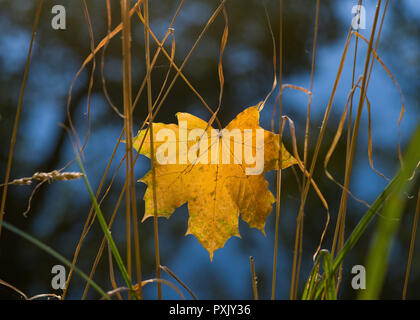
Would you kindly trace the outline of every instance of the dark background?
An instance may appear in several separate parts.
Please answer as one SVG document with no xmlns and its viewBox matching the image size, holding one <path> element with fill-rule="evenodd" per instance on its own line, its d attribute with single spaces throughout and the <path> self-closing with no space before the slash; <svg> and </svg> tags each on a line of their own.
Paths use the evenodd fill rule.
<svg viewBox="0 0 420 320">
<path fill-rule="evenodd" d="M 44 4 L 34 48 L 11 174 L 11 179 L 30 176 L 37 171 L 46 172 L 61 168 L 75 157 L 68 136 L 58 123 L 67 124 L 66 101 L 71 81 L 90 51 L 89 31 L 80 1 L 48 1 Z M 159 219 L 161 263 L 169 267 L 202 299 L 252 299 L 249 255 L 255 258 L 260 298 L 269 299 L 271 290 L 275 213 L 269 216 L 266 227 L 267 237 L 240 221 L 242 239 L 232 238 L 215 255 L 212 263 L 205 250 L 193 236 L 183 237 L 187 227 L 188 211 L 186 204 L 175 211 L 170 220 Z M 225 87 L 220 119 L 224 126 L 243 109 L 264 99 L 273 82 L 272 43 L 261 1 L 229 0 L 226 7 L 229 17 L 229 37 L 224 56 Z M 43 185 L 35 195 L 28 218 L 23 218 L 33 186 L 9 186 L 5 220 L 33 235 L 71 260 L 90 207 L 90 201 L 83 180 L 69 182 L 57 182 Z M 420 6 L 417 1 L 390 1 L 378 53 L 400 85 L 405 95 L 407 108 L 401 128 L 401 142 L 404 147 L 419 119 Z M 0 181 L 4 181 L 11 134 L 35 12 L 36 0 L 0 0 L 0 148 Z M 352 17 L 351 8 L 357 1 L 326 1 L 321 1 L 317 58 L 314 83 L 309 151 L 312 155 L 324 111 L 329 99 Z M 379 64 L 375 63 L 368 93 L 372 106 L 372 127 L 375 167 L 391 178 L 397 169 L 398 118 L 402 101 L 397 89 Z M 4 229 L 0 239 L 0 278 L 12 284 L 29 295 L 51 292 L 51 268 L 58 261 Z M 315 0 L 286 0 L 284 6 L 284 82 L 309 88 L 315 11 Z M 87 174 L 96 190 L 124 123 L 110 107 L 104 96 L 101 82 L 100 59 L 98 54 L 90 104 L 91 132 L 85 151 Z M 283 173 L 279 237 L 279 248 L 276 298 L 287 299 L 289 295 L 296 221 L 301 196 L 293 172 L 289 169 Z M 213 109 L 217 106 L 219 91 L 217 66 L 224 21 L 221 14 L 204 36 L 184 70 L 185 75 Z M 325 176 L 322 163 L 333 137 L 351 87 L 354 46 L 353 39 L 324 139 L 315 177 L 331 208 L 332 220 L 323 246 L 330 249 L 341 192 L 340 188 Z M 176 45 L 175 61 L 180 65 L 217 5 L 217 1 L 187 0 L 174 26 Z M 392 253 L 382 298 L 401 298 L 416 197 L 411 197 L 408 204 Z M 353 194 L 371 203 L 388 183 L 370 169 L 367 152 L 367 113 L 364 111 L 351 185 Z M 306 203 L 301 287 L 312 266 L 312 258 L 325 223 L 325 210 L 312 190 Z M 208 120 L 210 115 L 182 79 L 178 79 L 157 117 L 158 122 L 175 123 L 175 112 L 185 111 Z M 115 105 L 122 111 L 121 36 L 117 35 L 110 41 L 105 58 L 105 75 L 109 93 Z M 88 83 L 92 67 L 91 63 L 79 77 L 73 90 L 71 108 L 72 119 L 82 141 L 88 129 Z M 364 263 L 373 228 L 372 224 L 345 262 L 339 298 L 354 299 L 357 293 L 351 287 L 351 266 Z M 302 156 L 307 99 L 301 92 L 288 91 L 284 94 L 283 112 L 295 122 L 299 147 Z M 144 32 L 141 22 L 134 16 L 132 20 L 133 35 L 133 91 L 135 95 L 145 75 Z M 151 29 L 162 40 L 180 1 L 150 1 Z M 142 269 L 145 279 L 154 277 L 153 222 L 148 220 L 140 225 Z M 78 267 L 89 273 L 103 235 L 96 222 L 85 240 L 78 261 Z M 106 34 L 105 1 L 88 1 L 96 45 Z M 125 180 L 125 172 L 121 169 L 101 209 L 109 218 Z M 330 163 L 330 170 L 339 181 L 343 180 L 345 157 L 345 139 L 342 140 Z M 414 255 L 407 298 L 420 298 L 419 250 Z M 125 213 L 122 204 L 112 231 L 121 252 L 125 258 Z M 61 3 L 67 10 L 67 30 L 51 29 L 51 7 Z M 152 74 L 153 96 L 157 95 L 168 68 L 168 61 L 161 55 Z M 347 216 L 347 236 L 367 208 L 350 198 Z M 111 289 L 108 274 L 108 258 L 105 253 L 94 278 L 104 289 Z M 267 6 L 278 46 L 279 2 L 267 0 Z M 147 95 L 143 95 L 134 113 L 134 129 L 138 130 L 147 113 Z M 261 114 L 261 125 L 269 130 L 277 89 Z M 80 299 L 84 286 L 78 275 L 73 275 L 68 298 Z M 367 28 L 360 32 L 369 39 L 376 1 L 366 3 Z M 135 169 L 137 179 L 150 169 L 150 160 L 140 156 Z M 143 215 L 145 185 L 137 183 L 139 217 Z M 366 46 L 360 42 L 356 78 L 362 73 Z M 122 144 L 118 150 L 107 181 L 109 183 L 126 148 Z M 112 1 L 113 28 L 120 20 L 119 1 Z M 145 298 L 156 299 L 156 289 L 153 284 L 145 287 Z M 13 291 L 0 287 L 0 298 L 18 298 Z M 163 286 L 164 298 L 179 298 L 172 289 Z M 267 174 L 271 191 L 275 192 L 275 171 Z M 285 145 L 291 149 L 290 133 L 286 130 Z M 98 298 L 91 289 L 88 298 Z M 67 170 L 79 170 L 74 165 Z M 152 42 L 152 56 L 156 45 Z"/>
</svg>

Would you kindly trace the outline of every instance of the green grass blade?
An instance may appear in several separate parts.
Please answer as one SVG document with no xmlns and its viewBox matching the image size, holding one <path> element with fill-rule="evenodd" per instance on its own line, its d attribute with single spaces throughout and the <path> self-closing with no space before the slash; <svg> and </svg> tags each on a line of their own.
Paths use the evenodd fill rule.
<svg viewBox="0 0 420 320">
<path fill-rule="evenodd" d="M 378 213 L 384 204 L 386 200 L 394 191 L 397 183 L 400 179 L 400 175 L 397 175 L 388 185 L 375 201 L 364 215 L 355 228 L 334 260 L 333 267 L 333 271 L 336 272 L 344 259 L 352 249 L 355 245 L 366 229 L 369 224 Z"/>
<path fill-rule="evenodd" d="M 320 256 L 318 253 L 318 255 L 315 262 L 304 289 L 304 291 L 302 295 L 302 300 L 311 300 L 313 297 L 318 284 L 319 284 L 319 260 Z"/>
<path fill-rule="evenodd" d="M 131 280 L 125 267 L 116 245 L 112 237 L 107 225 L 106 221 L 98 204 L 95 196 L 91 187 L 88 179 L 83 165 L 79 155 L 76 151 L 76 158 L 79 165 L 80 169 L 84 175 L 84 180 L 88 190 L 89 194 L 94 206 L 97 216 L 98 220 L 107 240 L 112 252 L 114 258 L 128 288 L 134 292 L 134 288 L 132 284 Z M 133 294 L 133 298 L 137 298 L 135 294 Z"/>
<path fill-rule="evenodd" d="M 60 254 L 53 249 L 32 236 L 8 223 L 3 220 L 0 224 L 7 229 L 12 232 L 27 240 L 57 259 L 64 264 L 69 268 L 73 268 L 73 270 L 77 273 L 85 280 L 105 299 L 110 300 L 110 298 L 104 290 L 102 289 L 82 271 L 77 267 L 72 265 L 72 263 Z"/>
<path fill-rule="evenodd" d="M 316 293 L 320 292 L 321 293 L 325 293 L 326 300 L 337 300 L 336 291 L 336 286 L 335 279 L 332 266 L 333 266 L 332 256 L 328 250 L 321 250 L 318 255 L 315 262 L 310 275 L 306 284 L 304 291 L 302 295 L 302 300 L 310 300 L 314 298 Z M 319 269 L 321 260 L 324 273 L 325 281 L 320 282 Z M 316 297 L 320 299 L 320 295 Z"/>
<path fill-rule="evenodd" d="M 331 255 L 327 250 L 322 250 L 321 249 L 320 254 L 323 259 L 323 266 L 325 278 L 326 278 L 325 283 L 325 295 L 327 300 L 337 300 L 336 291 L 335 272 L 334 274 L 333 269 L 332 267 L 333 263 Z"/>
<path fill-rule="evenodd" d="M 355 245 L 370 223 L 384 204 L 386 200 L 392 196 L 399 198 L 413 181 L 407 181 L 415 169 L 420 160 L 420 132 L 420 125 L 416 131 L 410 143 L 405 160 L 405 165 L 396 176 L 388 185 L 372 205 L 362 218 L 334 260 L 332 268 L 332 275 L 335 275 L 345 258 Z M 388 218 L 382 219 L 391 224 L 396 222 L 392 221 L 394 215 L 399 216 L 400 214 L 392 213 L 396 210 L 401 210 L 400 205 L 396 205 L 397 200 L 393 200 L 386 210 L 386 214 L 391 214 Z M 389 245 L 389 235 L 384 242 L 384 233 L 380 233 L 380 238 L 374 242 L 374 247 L 383 250 L 384 247 Z M 383 275 L 374 275 L 375 278 L 373 286 L 376 288 L 378 281 L 383 281 Z M 324 286 L 320 286 L 317 290 L 314 298 L 317 299 L 321 296 Z M 389 232 L 389 226 L 383 227 L 381 223 L 380 228 L 384 228 L 383 232 Z M 382 262 L 388 257 L 380 256 Z M 370 262 L 373 266 L 375 269 L 375 262 Z M 374 271 L 366 270 L 369 274 Z M 362 298 L 368 298 L 366 295 Z M 368 286 L 369 284 L 369 276 L 368 278 Z"/>
<path fill-rule="evenodd" d="M 360 299 L 378 299 L 382 288 L 387 269 L 390 250 L 394 238 L 400 224 L 400 220 L 410 191 L 415 181 L 417 176 L 410 180 L 412 174 L 420 160 L 420 126 L 410 144 L 406 155 L 404 164 L 400 172 L 400 179 L 396 182 L 395 191 L 389 198 L 384 207 L 383 213 L 377 224 L 372 244 L 371 244 L 366 264 L 367 276 L 366 290 L 362 291 L 359 296 Z"/>
<path fill-rule="evenodd" d="M 366 229 L 369 224 L 378 212 L 383 205 L 385 201 L 393 191 L 395 187 L 396 183 L 399 178 L 399 175 L 393 179 L 375 201 L 364 215 L 347 240 L 344 245 L 335 258 L 333 263 L 332 270 L 334 275 L 338 271 L 339 267 L 350 252 L 353 248 Z M 314 299 L 319 299 L 323 291 L 324 285 L 317 288 Z"/>
</svg>

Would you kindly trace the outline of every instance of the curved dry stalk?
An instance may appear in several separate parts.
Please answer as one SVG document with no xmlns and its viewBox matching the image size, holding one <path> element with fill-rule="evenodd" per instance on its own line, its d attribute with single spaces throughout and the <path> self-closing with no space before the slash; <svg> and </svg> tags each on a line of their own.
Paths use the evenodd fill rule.
<svg viewBox="0 0 420 320">
<path fill-rule="evenodd" d="M 60 295 L 52 294 L 38 294 L 34 296 L 27 299 L 28 300 L 36 300 L 42 298 L 54 298 L 58 300 L 62 300 L 62 297 Z"/>
<path fill-rule="evenodd" d="M 109 43 L 111 39 L 110 34 L 111 36 L 111 26 L 112 22 L 111 17 L 111 7 L 110 0 L 106 0 L 107 16 L 107 32 L 106 41 L 103 47 L 101 58 L 101 75 L 103 92 L 105 97 L 107 101 L 110 106 L 119 117 L 124 118 L 124 114 L 120 112 L 118 108 L 114 105 L 107 89 L 104 71 L 105 59 L 105 53 Z"/>
<path fill-rule="evenodd" d="M 227 13 L 226 8 L 224 5 L 222 10 L 225 22 L 225 25 L 223 33 L 221 42 L 221 46 L 219 55 L 218 72 L 220 89 L 218 109 L 221 107 L 223 94 L 224 84 L 223 63 L 223 54 L 227 43 L 229 31 L 228 17 Z"/>
<path fill-rule="evenodd" d="M 92 49 L 91 48 L 91 52 L 88 56 L 83 62 L 72 81 L 69 91 L 69 95 L 67 104 L 69 105 L 71 101 L 71 97 L 72 89 L 73 88 L 76 81 L 80 75 L 81 73 L 90 62 L 94 59 L 96 54 L 103 48 L 107 46 L 110 40 L 120 32 L 121 32 L 122 28 L 122 22 L 110 32 L 108 32 L 106 37 L 102 39 L 98 45 Z M 131 17 L 135 12 L 138 7 L 139 7 L 143 0 L 138 0 L 131 10 L 130 9 L 129 16 Z M 107 9 L 108 15 L 109 18 L 109 9 Z"/>
<path fill-rule="evenodd" d="M 171 282 L 167 280 L 163 279 L 158 279 L 154 278 L 156 279 L 150 279 L 143 281 L 142 282 L 142 287 L 143 287 L 148 284 L 153 283 L 160 283 L 165 284 L 169 286 L 174 289 L 183 300 L 185 300 L 185 298 L 180 290 Z"/>
<path fill-rule="evenodd" d="M 303 165 L 302 159 L 301 161 L 298 151 L 294 122 L 287 116 L 283 116 L 282 118 L 288 121 L 292 139 L 293 154 L 295 157 L 297 161 L 297 163 L 302 172 L 302 174 L 303 172 L 308 179 L 309 177 L 309 173 Z M 325 198 L 322 193 L 313 179 L 312 177 L 311 179 L 311 184 L 317 194 L 323 205 L 326 210 L 330 210 L 327 202 Z"/>
<path fill-rule="evenodd" d="M 189 287 L 176 276 L 168 267 L 165 266 L 161 266 L 159 267 L 170 275 L 182 286 L 188 291 L 193 298 L 194 300 L 198 300 L 196 296 Z"/>
<path fill-rule="evenodd" d="M 210 26 L 214 21 L 220 12 L 223 8 L 225 3 L 228 0 L 222 0 L 217 8 L 207 22 L 205 26 L 192 47 L 179 68 L 171 58 L 167 52 L 154 34 L 150 29 L 147 23 L 145 23 L 145 19 L 139 10 L 137 10 L 137 14 L 148 32 L 156 43 L 161 49 L 172 65 L 177 72 L 159 104 L 157 105 L 157 100 L 153 106 L 154 110 L 156 104 L 157 106 L 155 114 L 150 122 L 152 122 L 155 116 L 162 106 L 174 84 L 179 76 L 185 81 L 188 86 L 199 99 L 212 116 L 216 113 L 210 107 L 198 92 L 191 84 L 184 75 L 182 71 L 188 60 L 202 38 Z M 220 130 L 222 126 L 220 122 L 216 116 L 216 121 Z"/>
<path fill-rule="evenodd" d="M 82 155 L 87 143 L 90 135 L 91 129 L 91 96 L 94 83 L 94 79 L 96 67 L 96 60 L 94 55 L 92 64 L 92 68 L 90 74 L 88 86 L 87 97 L 87 129 L 83 144 L 80 148 Z M 90 44 L 90 49 L 92 53 L 95 48 L 94 33 L 87 5 L 86 0 L 81 0 L 83 9 L 83 11 L 88 28 Z M 80 145 L 79 138 L 71 120 L 69 109 L 67 109 L 67 113 L 69 120 L 70 127 L 73 131 L 76 138 L 76 140 Z"/>
<path fill-rule="evenodd" d="M 266 19 L 270 34 L 272 40 L 273 56 L 273 77 L 273 84 L 271 89 L 268 93 L 263 101 L 260 105 L 258 110 L 260 111 L 264 108 L 265 104 L 277 86 L 277 69 L 276 58 L 277 52 L 274 34 L 272 28 L 270 18 L 269 16 L 267 7 L 264 0 L 263 0 L 263 4 L 265 12 L 265 19 Z M 275 108 L 273 108 L 274 112 Z"/>
<path fill-rule="evenodd" d="M 347 102 L 342 115 L 337 129 L 331 145 L 328 151 L 324 160 L 324 170 L 327 177 L 336 184 L 344 191 L 348 193 L 353 199 L 369 208 L 371 206 L 367 202 L 357 197 L 347 188 L 342 184 L 336 180 L 333 176 L 328 170 L 328 164 L 336 148 L 342 134 L 346 117 L 347 116 L 349 104 L 353 96 L 355 91 L 363 77 L 364 76 L 360 76 L 358 80 L 353 87 L 348 97 Z"/>
<path fill-rule="evenodd" d="M 413 172 L 410 178 L 409 177 L 410 182 L 415 176 L 417 172 L 417 170 L 420 166 L 420 160 L 417 165 L 416 166 L 416 167 L 413 171 Z"/>
<path fill-rule="evenodd" d="M 62 300 L 62 298 L 60 295 L 52 294 L 38 294 L 31 297 L 29 297 L 24 293 L 20 290 L 14 286 L 1 279 L 0 280 L 0 285 L 2 285 L 7 287 L 11 289 L 20 295 L 25 299 L 23 300 L 35 300 L 40 298 L 44 298 L 46 297 L 51 298 L 49 297 L 55 298 L 58 300 Z"/>
<path fill-rule="evenodd" d="M 301 160 L 298 152 L 296 138 L 294 122 L 287 116 L 283 116 L 283 120 L 284 119 L 288 121 L 291 134 L 292 138 L 293 152 L 298 165 L 302 172 L 310 181 L 315 191 L 322 203 L 326 211 L 327 217 L 326 221 L 325 226 L 321 235 L 320 241 L 318 246 L 313 256 L 313 260 L 315 261 L 316 257 L 321 249 L 322 243 L 329 225 L 330 217 L 329 207 L 327 202 L 322 193 L 308 171 L 306 169 L 303 164 L 302 160 Z M 298 224 L 301 224 L 301 218 L 298 217 Z M 303 230 L 300 231 L 303 232 Z"/>
<path fill-rule="evenodd" d="M 283 84 L 281 88 L 281 92 L 280 93 L 282 96 L 284 89 L 288 88 L 296 90 L 301 91 L 309 96 L 311 96 L 311 91 L 310 91 L 303 87 L 291 84 Z"/>
<path fill-rule="evenodd" d="M 405 111 L 405 98 L 403 92 L 395 78 L 388 68 L 386 66 L 377 53 L 375 49 L 372 48 L 372 53 L 374 57 L 380 64 L 394 83 L 396 87 L 399 92 L 401 99 L 401 109 L 400 114 L 398 120 L 399 133 L 399 137 L 401 137 L 401 133 L 400 128 L 401 124 Z M 369 42 L 364 36 L 357 32 L 356 31 L 352 31 L 353 34 L 357 37 L 361 39 L 366 43 L 369 44 Z M 400 146 L 400 140 L 399 138 L 398 147 L 398 153 L 400 161 L 401 164 L 402 162 L 402 158 Z"/>
<path fill-rule="evenodd" d="M 28 300 L 28 299 L 27 295 L 17 288 L 16 287 L 1 279 L 0 280 L 0 285 L 6 286 L 7 287 L 11 289 L 20 295 L 26 300 Z"/>
<path fill-rule="evenodd" d="M 371 167 L 374 171 L 376 173 L 387 181 L 391 181 L 391 179 L 390 179 L 376 169 L 373 163 L 373 153 L 372 148 L 373 150 L 371 123 L 371 104 L 369 100 L 367 95 L 366 94 L 366 99 L 368 115 L 368 151 L 369 163 Z"/>
<path fill-rule="evenodd" d="M 163 279 L 159 279 L 153 278 L 154 279 L 150 279 L 142 281 L 141 286 L 142 287 L 143 287 L 148 284 L 153 283 L 161 283 L 169 286 L 176 291 L 179 296 L 184 300 L 185 300 L 185 298 L 182 293 L 174 284 L 167 280 Z M 119 294 L 123 292 L 132 292 L 133 290 L 127 287 L 120 287 L 113 290 L 107 292 L 107 295 L 111 297 L 112 296 L 116 294 Z M 137 293 L 140 287 L 138 284 L 134 286 L 134 290 Z M 102 297 L 101 300 L 103 300 Z"/>
</svg>

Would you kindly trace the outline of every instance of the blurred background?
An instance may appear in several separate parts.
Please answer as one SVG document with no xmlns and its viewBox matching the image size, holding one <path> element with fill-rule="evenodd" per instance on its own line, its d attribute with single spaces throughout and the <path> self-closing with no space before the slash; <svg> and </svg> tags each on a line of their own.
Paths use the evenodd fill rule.
<svg viewBox="0 0 420 320">
<path fill-rule="evenodd" d="M 61 168 L 75 157 L 68 134 L 58 123 L 68 124 L 66 105 L 71 81 L 90 52 L 89 28 L 85 18 L 81 1 L 45 0 L 41 15 L 32 58 L 10 179 L 29 177 L 37 171 L 47 172 Z M 232 237 L 216 254 L 212 263 L 207 252 L 193 236 L 185 236 L 188 217 L 187 205 L 182 205 L 169 220 L 159 219 L 161 264 L 169 267 L 201 299 L 251 299 L 252 291 L 249 257 L 254 256 L 260 298 L 270 299 L 274 243 L 275 209 L 266 221 L 266 237 L 240 220 L 241 239 Z M 255 0 L 229 0 L 226 5 L 229 21 L 229 37 L 223 60 L 225 84 L 220 120 L 224 126 L 244 109 L 264 99 L 273 84 L 272 42 L 262 2 Z M 34 186 L 9 186 L 4 219 L 44 242 L 71 260 L 82 232 L 91 203 L 83 180 L 43 184 L 35 194 L 27 218 L 23 216 Z M 403 150 L 419 120 L 420 78 L 420 4 L 416 0 L 390 1 L 385 20 L 378 53 L 404 92 L 407 107 L 401 126 L 401 143 Z M 12 130 L 31 34 L 36 5 L 36 0 L 0 0 L 0 157 L 0 182 L 4 180 Z M 82 72 L 73 89 L 70 110 L 74 126 L 83 141 L 90 125 L 90 135 L 85 150 L 85 163 L 88 176 L 96 192 L 123 126 L 123 121 L 110 106 L 103 93 L 99 53 L 97 57 L 91 97 L 87 100 L 92 63 Z M 320 7 L 318 41 L 315 70 L 308 155 L 312 156 L 324 112 L 329 100 L 352 19 L 352 7 L 359 1 L 343 0 L 337 1 L 323 0 Z M 391 179 L 398 168 L 397 146 L 399 137 L 398 119 L 401 108 L 401 97 L 393 82 L 379 63 L 375 62 L 367 94 L 372 106 L 372 122 L 373 156 L 375 167 Z M 0 277 L 29 295 L 51 292 L 62 294 L 51 288 L 51 268 L 57 261 L 30 243 L 3 229 L 0 240 Z M 284 23 L 283 82 L 309 88 L 313 45 L 316 1 L 284 0 Z M 300 202 L 299 188 L 292 169 L 283 172 L 281 200 L 276 298 L 289 299 L 296 220 Z M 201 40 L 184 69 L 184 74 L 213 109 L 217 107 L 219 91 L 217 66 L 224 23 L 223 15 L 219 15 Z M 353 38 L 333 106 L 315 173 L 315 180 L 329 203 L 332 219 L 323 246 L 330 250 L 342 190 L 325 176 L 322 163 L 336 131 L 351 88 L 355 39 Z M 176 45 L 175 62 L 181 64 L 219 2 L 206 0 L 186 0 L 173 26 Z M 408 202 L 392 252 L 382 298 L 401 299 L 416 199 L 414 192 Z M 351 192 L 370 204 L 388 183 L 370 168 L 368 156 L 368 113 L 364 110 L 351 183 Z M 326 220 L 325 211 L 315 193 L 311 191 L 305 209 L 304 241 L 299 295 L 312 267 L 312 257 L 317 247 Z M 156 121 L 174 124 L 176 112 L 189 112 L 208 121 L 210 114 L 180 77 L 164 103 Z M 116 107 L 123 111 L 121 38 L 118 34 L 110 42 L 105 54 L 104 73 L 109 94 Z M 286 90 L 283 96 L 283 112 L 295 122 L 299 150 L 302 155 L 308 99 L 302 92 Z M 364 263 L 371 238 L 373 223 L 345 261 L 339 299 L 353 299 L 358 294 L 351 286 L 351 266 Z M 133 91 L 135 96 L 145 75 L 144 30 L 140 20 L 132 16 Z M 181 1 L 150 1 L 150 26 L 159 39 L 163 38 Z M 139 224 L 143 279 L 154 278 L 154 259 L 153 220 Z M 82 270 L 89 273 L 104 234 L 96 221 L 83 243 L 77 263 Z M 106 1 L 87 1 L 96 45 L 107 35 Z M 125 180 L 125 170 L 120 170 L 102 207 L 105 217 L 110 218 Z M 420 253 L 415 249 L 408 288 L 407 298 L 420 299 Z M 330 171 L 339 181 L 343 181 L 346 129 L 329 166 Z M 125 211 L 122 203 L 111 231 L 125 259 Z M 347 237 L 367 209 L 364 205 L 349 197 L 346 231 Z M 157 96 L 169 67 L 168 60 L 161 54 L 152 73 L 153 97 Z M 108 258 L 105 250 L 94 278 L 105 290 L 110 290 Z M 67 25 L 65 30 L 53 30 L 51 8 L 56 4 L 66 7 Z M 279 35 L 279 1 L 266 0 L 277 47 Z M 261 125 L 269 130 L 278 90 L 275 90 L 261 114 Z M 134 112 L 134 132 L 139 129 L 147 114 L 147 99 L 144 93 Z M 369 39 L 377 1 L 362 1 L 366 8 L 366 29 L 359 32 Z M 81 299 L 85 284 L 76 273 L 70 283 L 68 299 Z M 367 45 L 360 41 L 356 64 L 356 80 L 363 70 Z M 136 164 L 135 175 L 138 180 L 150 169 L 150 161 L 141 155 Z M 126 149 L 122 143 L 117 152 L 105 185 L 109 184 Z M 136 186 L 139 218 L 143 215 L 145 185 L 139 182 Z M 119 2 L 112 0 L 112 27 L 121 21 Z M 0 287 L 0 299 L 15 299 L 20 297 L 10 289 Z M 152 284 L 144 288 L 145 299 L 157 299 L 156 286 Z M 163 297 L 170 300 L 180 298 L 173 289 L 163 285 Z M 275 194 L 276 172 L 268 172 L 269 189 Z M 291 133 L 286 129 L 284 139 L 287 148 L 291 149 Z M 87 298 L 98 298 L 97 293 L 90 289 Z M 77 165 L 72 165 L 67 171 L 79 171 Z M 116 270 L 117 282 L 122 285 L 122 279 Z M 157 47 L 151 40 L 153 55 Z M 170 39 L 165 46 L 170 52 Z"/>
</svg>

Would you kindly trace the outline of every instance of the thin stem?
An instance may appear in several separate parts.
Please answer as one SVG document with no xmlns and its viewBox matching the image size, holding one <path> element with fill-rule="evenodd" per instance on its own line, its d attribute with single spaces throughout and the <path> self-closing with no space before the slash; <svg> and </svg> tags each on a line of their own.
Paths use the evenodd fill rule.
<svg viewBox="0 0 420 320">
<path fill-rule="evenodd" d="M 380 9 L 381 5 L 381 0 L 378 0 L 373 24 L 365 64 L 358 107 L 352 134 L 350 148 L 350 152 L 346 158 L 346 165 L 344 181 L 344 189 L 341 197 L 339 211 L 340 222 L 337 222 L 337 226 L 340 230 L 340 238 L 339 249 L 344 241 L 344 236 L 345 220 L 348 196 L 348 192 L 345 190 L 349 190 L 350 181 L 352 170 L 358 134 L 361 117 L 364 104 L 366 98 L 366 94 L 368 83 L 368 73 L 373 46 L 372 45 L 374 40 L 377 23 Z"/>
<path fill-rule="evenodd" d="M 130 94 L 131 96 L 130 75 L 130 70 L 131 72 L 129 57 L 130 47 L 130 33 L 128 24 L 130 23 L 126 16 L 126 8 L 128 4 L 126 0 L 121 0 L 122 29 L 123 71 L 123 89 L 124 111 L 124 130 L 127 143 L 126 144 L 126 154 L 129 156 L 132 150 L 132 138 L 128 116 L 130 115 L 131 103 Z M 125 209 L 126 219 L 126 244 L 127 266 L 128 273 L 131 278 L 132 275 L 132 264 L 131 233 L 131 202 L 130 191 L 131 179 L 129 178 L 130 172 L 130 162 L 128 157 L 126 159 L 126 181 L 127 187 L 125 201 L 126 205 Z"/>
<path fill-rule="evenodd" d="M 151 161 L 152 182 L 153 198 L 154 220 L 153 218 L 154 226 L 155 257 L 155 262 L 156 278 L 159 279 L 161 278 L 160 267 L 160 252 L 159 248 L 158 225 L 157 195 L 156 190 L 156 166 L 154 156 L 154 138 L 153 123 L 151 120 L 149 125 L 150 139 Z M 147 77 L 148 108 L 149 119 L 152 119 L 153 113 L 152 90 L 151 80 L 150 59 L 150 44 L 149 33 L 147 30 L 149 27 L 149 21 L 148 0 L 144 0 L 144 5 L 145 33 L 145 49 Z M 162 290 L 161 283 L 157 282 L 158 299 L 161 300 L 162 298 Z"/>
<path fill-rule="evenodd" d="M 315 13 L 314 36 L 313 49 L 312 54 L 311 75 L 307 114 L 305 130 L 304 149 L 304 160 L 303 165 L 306 169 L 309 134 L 309 128 L 311 111 L 312 101 L 312 95 L 314 79 L 316 59 L 316 52 L 318 35 L 319 13 L 319 0 L 317 0 Z M 303 217 L 298 221 L 297 232 L 299 234 L 298 243 L 299 248 L 297 265 L 295 275 L 294 294 L 293 299 L 297 299 L 297 294 L 301 264 L 303 248 L 303 233 L 304 221 Z M 306 175 L 303 175 L 302 186 L 305 186 L 305 181 Z"/>
<path fill-rule="evenodd" d="M 411 239 L 409 252 L 409 256 L 407 264 L 405 279 L 402 298 L 404 301 L 406 298 L 408 283 L 409 276 L 411 267 L 411 263 L 412 261 L 415 242 L 417 228 L 418 224 L 420 208 L 420 188 L 419 188 L 416 207 L 415 215 L 413 224 L 412 229 Z"/>
<path fill-rule="evenodd" d="M 91 199 L 95 208 L 97 217 L 105 236 L 112 251 L 114 257 L 125 281 L 127 286 L 134 291 L 131 280 L 127 271 L 124 265 L 115 243 L 108 228 L 106 221 L 98 204 L 88 179 L 83 165 L 81 161 L 79 153 L 75 149 L 76 155 L 76 159 L 81 171 L 84 175 L 84 180 L 89 193 Z"/>
<path fill-rule="evenodd" d="M 281 183 L 282 163 L 282 127 L 282 96 L 280 93 L 279 98 L 279 146 L 280 144 L 279 153 L 279 166 L 277 172 L 276 199 L 276 213 L 275 232 L 273 264 L 272 279 L 272 286 L 271 299 L 274 300 L 275 298 L 276 275 L 277 269 L 278 243 L 278 236 L 280 208 Z M 282 84 L 283 76 L 282 78 L 283 58 L 283 2 L 284 1 L 280 0 L 280 19 L 279 54 L 279 89 L 281 93 Z"/>
<path fill-rule="evenodd" d="M 159 267 L 170 275 L 182 286 L 188 291 L 193 298 L 194 300 L 198 300 L 197 296 L 193 293 L 191 289 L 175 275 L 168 267 L 164 266 L 161 266 Z"/>
<path fill-rule="evenodd" d="M 257 282 L 257 278 L 255 272 L 254 260 L 253 257 L 250 257 L 251 272 L 252 278 L 252 284 L 253 288 L 254 300 L 258 300 L 258 295 Z"/>
<path fill-rule="evenodd" d="M 19 123 L 23 102 L 24 95 L 29 71 L 33 46 L 34 41 L 43 3 L 43 0 L 38 0 L 37 5 L 30 44 L 26 61 L 23 79 L 19 97 L 15 119 L 13 128 L 12 135 L 10 142 L 10 148 L 9 152 L 6 172 L 4 185 L 1 202 L 0 209 L 0 237 L 2 227 L 1 223 L 3 219 L 7 195 L 8 188 L 8 184 L 11 170 L 11 166 L 13 159 L 14 151 Z"/>
</svg>

